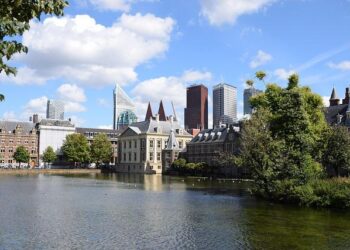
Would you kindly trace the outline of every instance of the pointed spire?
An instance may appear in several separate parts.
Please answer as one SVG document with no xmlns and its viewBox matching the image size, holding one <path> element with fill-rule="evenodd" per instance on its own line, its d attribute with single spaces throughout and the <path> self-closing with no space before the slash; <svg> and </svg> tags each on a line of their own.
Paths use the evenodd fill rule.
<svg viewBox="0 0 350 250">
<path fill-rule="evenodd" d="M 335 87 L 333 87 L 331 95 L 330 100 L 334 100 L 338 99 L 335 89 Z"/>
<path fill-rule="evenodd" d="M 145 121 L 148 121 L 152 119 L 153 118 L 153 114 L 152 109 L 149 101 L 147 110 L 146 114 Z"/>
<path fill-rule="evenodd" d="M 162 121 L 166 121 L 166 117 L 164 109 L 162 99 L 159 106 L 158 114 L 159 116 L 159 120 Z"/>
<path fill-rule="evenodd" d="M 330 102 L 330 106 L 335 106 L 339 105 L 339 101 L 340 101 L 336 93 L 335 88 L 334 86 L 333 88 L 329 102 Z"/>
</svg>

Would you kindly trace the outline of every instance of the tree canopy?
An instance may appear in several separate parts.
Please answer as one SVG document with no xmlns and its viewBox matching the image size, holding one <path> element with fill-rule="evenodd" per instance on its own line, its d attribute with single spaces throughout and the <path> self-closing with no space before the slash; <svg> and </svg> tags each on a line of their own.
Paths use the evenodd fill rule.
<svg viewBox="0 0 350 250">
<path fill-rule="evenodd" d="M 23 146 L 18 146 L 16 150 L 13 157 L 14 157 L 14 158 L 19 164 L 24 163 L 28 163 L 30 159 L 30 155 L 26 148 Z"/>
<path fill-rule="evenodd" d="M 105 134 L 99 134 L 95 136 L 93 141 L 91 145 L 91 156 L 93 161 L 98 165 L 102 163 L 109 163 L 111 159 L 113 151 L 111 142 L 108 139 L 107 135 Z"/>
<path fill-rule="evenodd" d="M 56 154 L 51 146 L 48 146 L 43 153 L 43 154 L 42 158 L 45 163 L 50 163 L 54 162 L 57 158 Z"/>
<path fill-rule="evenodd" d="M 90 161 L 90 148 L 87 140 L 85 136 L 84 135 L 75 133 L 76 134 L 73 134 L 67 135 L 63 145 L 62 148 L 63 153 L 67 161 L 77 163 L 86 163 Z"/>
<path fill-rule="evenodd" d="M 35 18 L 38 19 L 44 14 L 52 14 L 58 16 L 64 15 L 63 9 L 68 5 L 68 2 L 64 0 L 6 0 L 1 2 L 0 7 L 0 74 L 3 70 L 7 75 L 16 74 L 16 70 L 14 67 L 10 67 L 7 63 L 12 57 L 14 54 L 23 52 L 27 53 L 28 48 L 18 41 L 18 37 L 23 35 L 24 32 L 30 28 L 30 21 Z"/>
</svg>

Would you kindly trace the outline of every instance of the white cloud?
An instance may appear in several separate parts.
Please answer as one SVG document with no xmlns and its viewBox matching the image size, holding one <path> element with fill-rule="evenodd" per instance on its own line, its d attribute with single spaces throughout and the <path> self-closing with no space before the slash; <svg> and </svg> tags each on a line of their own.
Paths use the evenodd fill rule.
<svg viewBox="0 0 350 250">
<path fill-rule="evenodd" d="M 80 84 L 101 85 L 112 84 L 116 82 L 123 84 L 137 80 L 136 67 L 162 55 L 167 51 L 172 31 L 175 24 L 174 20 L 170 18 L 160 18 L 150 14 L 137 14 L 133 15 L 123 14 L 112 26 L 106 26 L 96 23 L 95 19 L 87 15 L 78 15 L 74 17 L 66 16 L 61 18 L 53 17 L 46 18 L 43 22 L 31 22 L 31 29 L 23 34 L 23 43 L 30 49 L 27 55 L 20 54 L 16 56 L 16 61 L 27 65 L 28 71 L 32 72 L 32 79 L 23 79 L 21 83 L 42 83 L 46 80 L 54 78 L 62 78 L 68 81 Z"/>
<path fill-rule="evenodd" d="M 182 81 L 189 82 L 204 81 L 208 81 L 212 79 L 212 74 L 209 72 L 204 72 L 198 71 L 188 70 L 186 71 L 185 71 L 181 78 L 184 80 Z"/>
<path fill-rule="evenodd" d="M 283 80 L 287 80 L 291 74 L 297 73 L 293 70 L 288 70 L 281 68 L 274 70 L 274 74 L 278 79 Z"/>
<path fill-rule="evenodd" d="M 109 107 L 110 106 L 108 100 L 107 100 L 103 98 L 99 98 L 97 101 L 98 105 L 99 105 L 103 107 Z"/>
<path fill-rule="evenodd" d="M 322 96 L 323 104 L 326 108 L 327 107 L 329 106 L 329 102 L 330 96 Z"/>
<path fill-rule="evenodd" d="M 23 107 L 23 114 L 22 112 L 21 117 L 22 119 L 26 119 L 33 115 L 33 114 L 37 114 L 42 118 L 46 117 L 46 113 L 47 103 L 48 98 L 45 96 L 41 96 L 43 97 L 36 98 L 29 100 L 27 104 Z"/>
<path fill-rule="evenodd" d="M 272 56 L 269 54 L 261 50 L 259 50 L 257 54 L 252 60 L 250 63 L 250 67 L 252 68 L 256 68 L 263 65 L 272 60 Z"/>
<path fill-rule="evenodd" d="M 18 68 L 18 70 L 16 76 L 11 75 L 7 76 L 4 72 L 0 73 L 0 81 L 3 82 L 12 83 L 17 85 L 36 84 L 41 85 L 39 84 L 44 84 L 50 78 L 44 77 L 39 75 L 35 69 L 27 68 L 29 67 L 23 66 L 25 67 Z"/>
<path fill-rule="evenodd" d="M 207 18 L 210 24 L 213 25 L 219 26 L 226 23 L 230 24 L 234 24 L 239 16 L 254 13 L 274 2 L 276 0 L 215 0 L 200 0 L 201 8 L 201 14 L 206 18 Z"/>
<path fill-rule="evenodd" d="M 96 128 L 103 129 L 113 129 L 113 126 L 111 125 L 101 125 Z"/>
<path fill-rule="evenodd" d="M 86 101 L 86 97 L 83 89 L 74 84 L 63 84 L 57 89 L 57 93 L 58 93 L 60 99 L 67 101 L 67 100 L 75 102 L 84 102 Z"/>
<path fill-rule="evenodd" d="M 328 64 L 330 68 L 337 69 L 345 71 L 349 71 L 350 69 L 350 61 L 343 61 L 339 63 L 338 64 L 332 63 L 330 63 Z"/>
<path fill-rule="evenodd" d="M 132 1 L 124 0 L 91 0 L 89 1 L 99 9 L 102 10 L 124 11 L 126 11 L 126 12 L 130 10 L 130 2 Z"/>
<path fill-rule="evenodd" d="M 7 111 L 3 113 L 2 119 L 5 120 L 15 121 L 19 118 L 18 117 L 15 113 L 14 111 Z"/>
<path fill-rule="evenodd" d="M 84 112 L 86 111 L 86 108 L 81 104 L 77 102 L 68 101 L 64 101 L 65 107 L 64 105 L 65 111 L 65 112 L 69 113 L 73 113 Z"/>
</svg>

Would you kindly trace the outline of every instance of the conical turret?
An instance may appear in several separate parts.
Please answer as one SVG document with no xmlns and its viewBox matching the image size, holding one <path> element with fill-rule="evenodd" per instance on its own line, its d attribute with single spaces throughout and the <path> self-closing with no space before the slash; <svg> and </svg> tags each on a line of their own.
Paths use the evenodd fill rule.
<svg viewBox="0 0 350 250">
<path fill-rule="evenodd" d="M 152 109 L 150 103 L 149 101 L 147 110 L 146 114 L 145 121 L 151 120 L 153 118 L 153 114 Z"/>
<path fill-rule="evenodd" d="M 161 121 L 166 121 L 166 117 L 162 101 L 160 103 L 158 113 L 160 122 Z"/>
<path fill-rule="evenodd" d="M 333 87 L 330 99 L 330 106 L 334 106 L 339 105 L 339 99 L 336 93 L 336 91 L 334 87 Z"/>
</svg>

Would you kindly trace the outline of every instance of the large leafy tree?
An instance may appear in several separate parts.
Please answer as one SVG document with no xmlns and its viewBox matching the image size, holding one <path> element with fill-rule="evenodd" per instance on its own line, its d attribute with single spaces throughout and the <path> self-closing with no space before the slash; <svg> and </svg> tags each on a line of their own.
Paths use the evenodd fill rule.
<svg viewBox="0 0 350 250">
<path fill-rule="evenodd" d="M 67 161 L 72 162 L 74 162 L 75 167 L 77 162 L 78 163 L 86 163 L 90 161 L 90 147 L 88 142 L 85 136 L 84 135 L 75 133 L 76 134 L 71 134 L 66 136 L 66 139 L 62 147 L 62 150 L 65 157 Z"/>
<path fill-rule="evenodd" d="M 350 168 L 350 135 L 347 128 L 342 126 L 334 126 L 329 129 L 325 135 L 326 140 L 326 144 L 325 149 L 323 156 L 323 164 L 328 167 L 334 170 L 336 176 L 340 176 L 341 170 L 349 172 Z"/>
<path fill-rule="evenodd" d="M 14 67 L 10 67 L 7 63 L 15 53 L 27 52 L 28 48 L 18 41 L 18 37 L 23 35 L 24 32 L 30 28 L 30 20 L 35 18 L 39 20 L 42 14 L 53 14 L 59 16 L 63 15 L 63 10 L 68 4 L 68 2 L 64 0 L 3 0 L 0 5 L 0 74 L 3 70 L 7 75 L 12 74 L 16 74 L 16 70 Z"/>
<path fill-rule="evenodd" d="M 42 158 L 45 163 L 49 163 L 49 164 L 53 162 L 57 159 L 57 155 L 56 154 L 51 146 L 48 146 L 43 153 L 43 154 Z"/>
<path fill-rule="evenodd" d="M 318 162 L 321 160 L 322 150 L 319 143 L 322 139 L 322 135 L 327 126 L 322 111 L 322 100 L 320 96 L 311 92 L 310 88 L 306 87 L 300 87 L 298 83 L 298 75 L 292 75 L 289 79 L 288 86 L 283 88 L 275 84 L 268 84 L 264 93 L 251 98 L 251 104 L 256 111 L 251 120 L 245 123 L 242 135 L 242 144 L 241 148 L 242 152 L 243 162 L 246 166 L 251 168 L 253 176 L 260 191 L 269 196 L 279 192 L 283 193 L 299 185 L 302 185 L 321 174 L 322 168 Z"/>
<path fill-rule="evenodd" d="M 105 134 L 99 134 L 95 136 L 93 141 L 91 145 L 91 155 L 92 159 L 97 165 L 98 166 L 102 163 L 106 163 L 110 162 L 112 155 L 113 151 L 111 142 L 108 139 L 107 135 Z"/>
<path fill-rule="evenodd" d="M 28 163 L 30 159 L 30 155 L 26 148 L 23 146 L 18 146 L 14 154 L 14 158 L 19 164 L 20 167 L 21 165 L 21 163 Z"/>
</svg>

